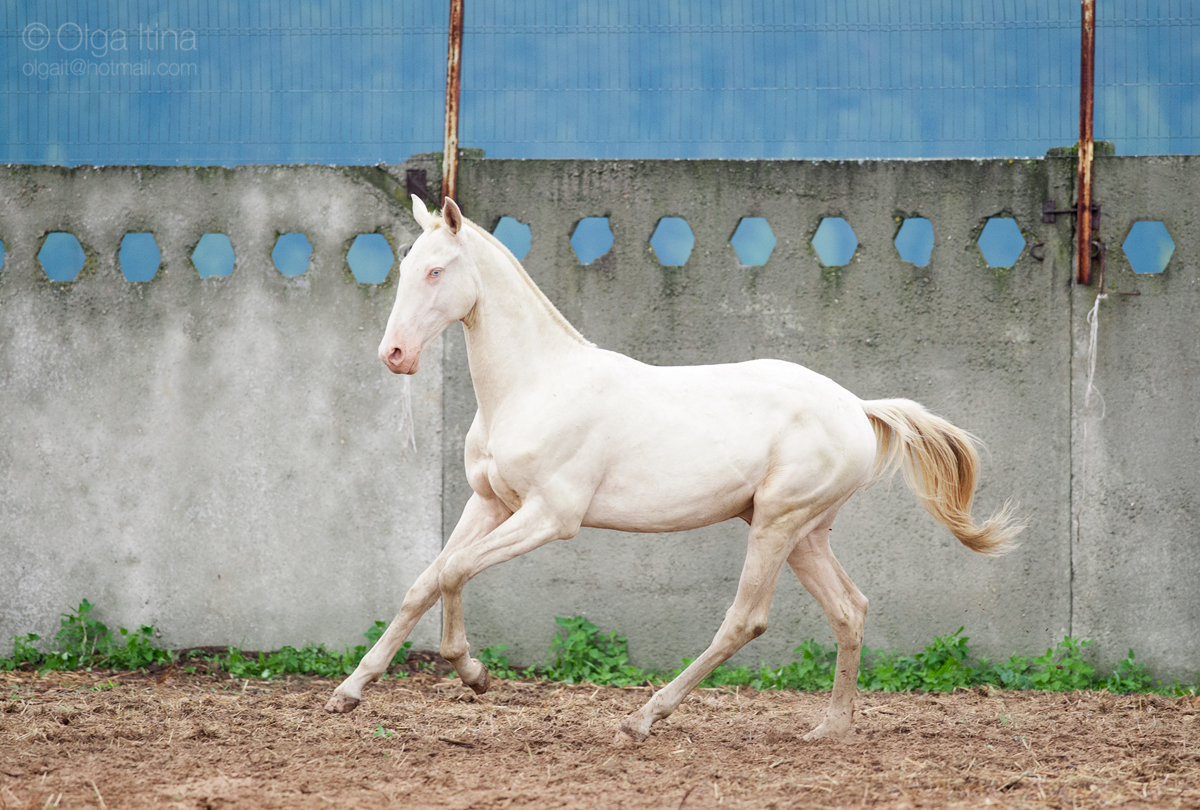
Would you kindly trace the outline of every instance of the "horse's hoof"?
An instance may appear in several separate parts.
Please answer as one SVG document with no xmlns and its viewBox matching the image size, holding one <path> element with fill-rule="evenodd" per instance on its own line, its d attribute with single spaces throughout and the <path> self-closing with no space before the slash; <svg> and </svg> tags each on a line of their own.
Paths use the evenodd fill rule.
<svg viewBox="0 0 1200 810">
<path fill-rule="evenodd" d="M 613 742 L 614 747 L 624 747 L 633 746 L 645 741 L 649 735 L 643 735 L 632 729 L 627 728 L 623 722 L 615 734 Z"/>
<path fill-rule="evenodd" d="M 843 726 L 823 722 L 814 729 L 803 736 L 803 741 L 814 741 L 820 739 L 831 739 L 843 741 L 849 740 L 853 736 L 854 732 L 853 726 L 847 724 Z"/>
<path fill-rule="evenodd" d="M 481 665 L 482 671 L 482 677 L 473 683 L 467 684 L 473 691 L 477 695 L 481 695 L 485 693 L 489 690 L 491 682 L 491 677 L 487 668 Z"/>
<path fill-rule="evenodd" d="M 351 697 L 342 694 L 334 693 L 324 707 L 327 712 L 332 713 L 341 713 L 343 714 L 352 712 L 360 703 L 360 699 Z"/>
</svg>

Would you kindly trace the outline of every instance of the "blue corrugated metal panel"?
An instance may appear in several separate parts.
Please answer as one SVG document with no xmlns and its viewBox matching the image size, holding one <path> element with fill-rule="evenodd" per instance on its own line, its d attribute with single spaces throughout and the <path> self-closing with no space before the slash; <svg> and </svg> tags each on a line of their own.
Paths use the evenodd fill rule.
<svg viewBox="0 0 1200 810">
<path fill-rule="evenodd" d="M 1033 156 L 1077 139 L 1079 4 L 1073 0 L 916 3 L 900 0 L 840 0 L 836 2 L 677 0 L 561 3 L 557 0 L 466 1 L 461 142 L 496 157 L 747 158 L 828 158 Z M 189 0 L 15 1 L 5 5 L 0 64 L 0 117 L 4 130 L 2 162 L 216 164 L 281 162 L 396 163 L 414 152 L 440 150 L 448 10 L 445 1 L 284 3 Z M 1200 145 L 1199 16 L 1192 0 L 1099 0 L 1097 14 L 1096 137 L 1115 141 L 1120 154 L 1195 152 Z"/>
</svg>

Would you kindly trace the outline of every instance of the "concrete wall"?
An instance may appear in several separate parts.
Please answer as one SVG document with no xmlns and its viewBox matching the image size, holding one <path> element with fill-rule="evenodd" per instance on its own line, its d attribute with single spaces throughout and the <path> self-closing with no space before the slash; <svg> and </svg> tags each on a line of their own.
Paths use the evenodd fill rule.
<svg viewBox="0 0 1200 810">
<path fill-rule="evenodd" d="M 999 561 L 968 553 L 922 510 L 900 480 L 851 499 L 834 528 L 835 553 L 871 601 L 866 644 L 908 650 L 964 625 L 979 651 L 996 654 L 1043 649 L 1069 629 L 1070 369 L 1069 224 L 1041 227 L 1040 205 L 1056 179 L 1054 162 L 696 162 L 592 163 L 481 161 L 463 171 L 467 212 L 489 227 L 503 214 L 530 223 L 535 237 L 524 265 L 573 323 L 595 343 L 655 364 L 727 362 L 767 356 L 797 361 L 830 376 L 864 398 L 916 398 L 984 438 L 990 447 L 977 504 L 984 513 L 1015 497 L 1032 525 L 1021 549 Z M 745 550 L 746 526 L 733 521 L 703 530 L 665 536 L 637 536 L 589 530 L 484 574 L 467 593 L 472 631 L 481 642 L 506 640 L 521 660 L 536 660 L 553 630 L 553 617 L 583 613 L 599 625 L 627 632 L 634 659 L 667 668 L 704 650 L 732 599 Z M 833 643 L 829 627 L 816 604 L 787 572 L 774 602 L 770 631 L 739 654 L 740 663 L 783 662 L 806 637 Z M 461 337 L 453 334 L 446 342 L 446 497 L 447 532 L 467 495 L 461 472 L 461 442 L 473 411 Z M 1023 258 L 1009 271 L 988 270 L 972 240 L 989 215 L 1014 214 L 1032 241 L 1044 241 L 1046 262 Z M 822 269 L 810 240 L 824 216 L 844 216 L 861 242 L 852 262 L 840 270 Z M 649 237 L 662 216 L 684 216 L 697 236 L 692 258 L 683 268 L 663 268 L 650 252 Z M 742 216 L 765 216 L 779 241 L 765 267 L 741 267 L 729 240 Z M 577 219 L 607 214 L 616 239 L 611 253 L 587 268 L 580 265 L 567 240 Z M 928 268 L 900 262 L 892 242 L 904 216 L 924 216 L 933 222 L 936 245 Z"/>
<path fill-rule="evenodd" d="M 392 617 L 405 587 L 440 550 L 441 382 L 435 359 L 427 375 L 410 381 L 417 451 L 405 446 L 401 423 L 404 388 L 374 357 L 381 326 L 390 310 L 392 285 L 358 285 L 345 269 L 345 253 L 355 233 L 381 229 L 395 240 L 408 241 L 408 223 L 396 224 L 386 193 L 353 172 L 320 167 L 248 168 L 238 170 L 114 168 L 100 170 L 9 167 L 0 171 L 0 234 L 6 253 L 0 280 L 0 638 L 31 631 L 52 637 L 60 613 L 86 597 L 101 607 L 97 616 L 113 625 L 155 624 L 167 645 L 236 643 L 251 649 L 314 641 L 356 644 L 374 619 Z M 88 253 L 87 265 L 74 283 L 49 282 L 35 259 L 46 231 L 74 232 Z M 164 261 L 153 282 L 128 283 L 117 268 L 118 244 L 127 232 L 153 231 Z M 228 233 L 238 261 L 229 278 L 200 279 L 188 258 L 203 232 Z M 275 269 L 269 256 L 277 233 L 303 230 L 315 247 L 309 271 L 288 280 Z M 418 633 L 417 644 L 435 645 L 441 624 L 435 615 Z"/>
<path fill-rule="evenodd" d="M 1073 627 L 1079 636 L 1094 638 L 1105 654 L 1117 658 L 1131 648 L 1156 670 L 1195 683 L 1200 675 L 1200 438 L 1200 246 L 1200 205 L 1197 200 L 1200 162 L 1196 157 L 1107 158 L 1096 175 L 1096 195 L 1104 204 L 1102 227 L 1108 246 L 1107 299 L 1100 303 L 1096 345 L 1095 388 L 1089 408 L 1084 408 L 1090 330 L 1084 317 L 1095 301 L 1095 291 L 1073 289 L 1074 513 L 1078 516 L 1071 541 L 1074 580 Z M 1162 275 L 1134 275 L 1120 246 L 1136 220 L 1162 220 L 1176 244 L 1170 262 Z"/>
<path fill-rule="evenodd" d="M 1200 175 L 1191 159 L 1102 158 L 1096 172 L 1111 285 L 1139 288 L 1141 297 L 1111 296 L 1102 307 L 1096 380 L 1109 406 L 1105 420 L 1082 412 L 1087 312 L 1096 291 L 1072 287 L 1070 218 L 1042 224 L 1042 202 L 1073 198 L 1071 161 L 763 162 L 466 161 L 460 182 L 466 214 L 490 229 L 503 214 L 532 225 L 533 245 L 524 265 L 564 314 L 595 343 L 653 363 L 712 363 L 771 356 L 808 364 L 865 398 L 904 396 L 921 401 L 987 441 L 977 513 L 1015 498 L 1031 524 L 1021 549 L 998 561 L 969 553 L 920 509 L 901 481 L 857 495 L 843 510 L 834 532 L 835 552 L 871 601 L 867 645 L 909 650 L 964 625 L 978 653 L 1040 652 L 1067 633 L 1098 638 L 1109 660 L 1133 647 L 1160 673 L 1190 678 L 1200 667 L 1196 562 L 1197 417 L 1185 405 L 1196 384 L 1196 228 L 1190 193 Z M 353 234 L 380 230 L 398 245 L 415 229 L 402 207 L 401 168 L 262 167 L 227 170 L 10 168 L 0 176 L 0 234 L 7 254 L 0 282 L 0 635 L 54 629 L 57 614 L 87 595 L 113 624 L 155 623 L 168 643 L 355 643 L 372 619 L 390 617 L 409 583 L 437 550 L 466 499 L 461 444 L 475 407 L 460 329 L 453 327 L 410 382 L 417 451 L 407 450 L 399 426 L 404 385 L 374 358 L 393 285 L 357 285 L 343 260 Z M 747 533 L 740 520 L 685 534 L 650 536 L 588 531 L 482 574 L 467 590 L 467 629 L 475 647 L 507 642 L 516 661 L 542 660 L 557 617 L 579 614 L 628 636 L 635 663 L 667 669 L 706 647 L 734 593 Z M 816 605 L 787 574 L 775 598 L 770 630 L 738 659 L 782 663 L 800 640 L 831 635 Z M 1164 219 L 1177 243 L 1172 263 L 1161 277 L 1132 277 L 1117 246 L 1135 219 Z M 71 230 L 89 250 L 89 265 L 76 283 L 49 283 L 33 259 L 45 231 Z M 1030 245 L 1010 270 L 987 268 L 974 241 L 989 216 L 1014 216 Z M 166 264 L 152 283 L 126 283 L 114 265 L 122 234 L 153 230 Z M 228 232 L 240 259 L 232 278 L 199 280 L 187 257 L 201 233 Z M 766 216 L 779 242 L 765 267 L 742 267 L 728 241 L 742 216 Z M 685 216 L 697 237 L 692 256 L 683 268 L 661 267 L 648 242 L 662 216 Z M 846 268 L 822 268 L 810 240 L 824 216 L 845 216 L 860 246 Z M 285 280 L 268 257 L 276 233 L 302 229 L 317 247 L 308 273 Z M 907 215 L 931 219 L 937 239 L 929 266 L 901 262 L 891 241 Z M 614 249 L 588 267 L 580 265 L 567 240 L 584 216 L 609 216 Z M 437 616 L 430 616 L 413 640 L 435 646 Z"/>
</svg>

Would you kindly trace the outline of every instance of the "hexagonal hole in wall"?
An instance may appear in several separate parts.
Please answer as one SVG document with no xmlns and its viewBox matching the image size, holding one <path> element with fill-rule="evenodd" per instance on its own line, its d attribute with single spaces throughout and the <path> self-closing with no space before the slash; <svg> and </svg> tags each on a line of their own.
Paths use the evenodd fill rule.
<svg viewBox="0 0 1200 810">
<path fill-rule="evenodd" d="M 385 280 L 396 258 L 387 239 L 380 233 L 366 233 L 357 235 L 347 254 L 347 261 L 357 282 L 362 283 L 379 284 Z"/>
<path fill-rule="evenodd" d="M 531 247 L 532 234 L 530 226 L 508 216 L 502 216 L 493 231 L 493 235 L 519 260 L 523 260 L 528 253 Z"/>
<path fill-rule="evenodd" d="M 989 218 L 976 242 L 989 268 L 1009 268 L 1015 264 L 1026 244 L 1019 227 L 1013 218 Z"/>
<path fill-rule="evenodd" d="M 305 234 L 298 232 L 289 232 L 279 236 L 271 254 L 273 262 L 279 271 L 287 278 L 298 276 L 306 272 L 313 249 Z"/>
<path fill-rule="evenodd" d="M 207 233 L 202 236 L 191 255 L 191 259 L 201 278 L 220 277 L 227 277 L 231 275 L 235 262 L 235 255 L 229 237 L 222 233 Z"/>
<path fill-rule="evenodd" d="M 571 245 L 580 262 L 586 266 L 608 253 L 614 243 L 614 237 L 607 217 L 585 217 L 578 222 L 570 238 Z"/>
<path fill-rule="evenodd" d="M 772 230 L 767 220 L 761 217 L 742 217 L 730 241 L 742 266 L 761 266 L 766 264 L 777 242 Z"/>
<path fill-rule="evenodd" d="M 128 282 L 146 282 L 154 279 L 161 263 L 161 254 L 152 233 L 129 232 L 123 237 L 118 255 L 119 269 Z"/>
<path fill-rule="evenodd" d="M 47 235 L 37 255 L 38 260 L 49 280 L 61 282 L 75 280 L 86 261 L 86 255 L 79 241 L 73 234 L 66 232 L 52 232 Z"/>
<path fill-rule="evenodd" d="M 658 223 L 650 241 L 659 262 L 664 266 L 685 266 L 694 246 L 694 234 L 686 220 L 679 217 L 663 217 Z"/>
<path fill-rule="evenodd" d="M 1160 273 L 1164 271 L 1173 254 L 1175 244 L 1163 222 L 1159 221 L 1136 221 L 1121 246 L 1135 273 Z"/>
<path fill-rule="evenodd" d="M 840 217 L 824 217 L 821 222 L 812 240 L 812 244 L 822 264 L 827 267 L 839 267 L 847 265 L 852 258 L 859 244 L 857 237 L 853 229 L 845 219 Z"/>
<path fill-rule="evenodd" d="M 923 268 L 929 264 L 934 243 L 934 234 L 931 222 L 927 218 L 912 217 L 905 218 L 893 242 L 902 260 Z"/>
</svg>

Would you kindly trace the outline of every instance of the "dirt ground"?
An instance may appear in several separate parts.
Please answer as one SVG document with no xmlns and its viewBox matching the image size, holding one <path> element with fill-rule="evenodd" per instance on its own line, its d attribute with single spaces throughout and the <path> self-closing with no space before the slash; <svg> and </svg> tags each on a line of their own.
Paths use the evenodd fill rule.
<svg viewBox="0 0 1200 810">
<path fill-rule="evenodd" d="M 1022 806 L 1077 807 L 1200 807 L 1200 699 L 1090 693 L 1057 694 L 972 691 L 936 695 L 862 694 L 858 702 L 857 733 L 852 742 L 802 742 L 799 737 L 819 720 L 828 694 L 698 690 L 640 746 L 616 749 L 610 744 L 619 719 L 648 699 L 650 688 L 602 688 L 546 683 L 501 682 L 479 699 L 457 682 L 428 671 L 372 685 L 355 713 L 333 717 L 321 710 L 334 682 L 304 678 L 255 683 L 170 670 L 157 673 L 0 673 L 0 808 L 356 808 L 714 808 Z"/>
</svg>

